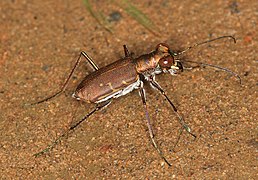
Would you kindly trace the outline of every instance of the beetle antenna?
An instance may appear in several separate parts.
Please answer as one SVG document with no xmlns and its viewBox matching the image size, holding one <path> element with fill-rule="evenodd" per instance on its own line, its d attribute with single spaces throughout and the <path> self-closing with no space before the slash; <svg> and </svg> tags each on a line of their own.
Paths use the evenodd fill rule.
<svg viewBox="0 0 258 180">
<path fill-rule="evenodd" d="M 172 52 L 173 55 L 176 56 L 180 55 L 186 52 L 191 49 L 200 45 L 201 45 L 215 41 L 221 39 L 225 38 L 229 38 L 233 40 L 234 42 L 235 43 L 236 43 L 236 39 L 232 36 L 222 36 L 220 37 L 219 37 L 205 41 L 198 43 L 193 44 L 195 45 L 190 46 L 184 50 L 180 52 Z"/>
<path fill-rule="evenodd" d="M 199 62 L 188 60 L 184 60 L 184 62 L 188 62 L 198 64 L 200 66 L 204 66 L 204 67 L 206 66 L 221 70 L 226 72 L 234 76 L 239 79 L 239 82 L 241 86 L 242 82 L 241 78 L 238 74 L 234 72 L 229 69 L 214 65 L 205 63 Z"/>
</svg>

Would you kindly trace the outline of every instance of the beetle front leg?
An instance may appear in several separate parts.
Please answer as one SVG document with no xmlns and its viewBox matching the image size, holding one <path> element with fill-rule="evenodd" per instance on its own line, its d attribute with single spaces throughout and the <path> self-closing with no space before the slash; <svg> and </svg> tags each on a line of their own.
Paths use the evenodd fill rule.
<svg viewBox="0 0 258 180">
<path fill-rule="evenodd" d="M 140 95 L 142 99 L 143 107 L 144 105 L 145 112 L 147 123 L 149 134 L 152 141 L 152 143 L 162 159 L 170 166 L 171 166 L 171 165 L 164 156 L 162 152 L 158 146 L 154 138 L 154 134 L 151 126 L 150 119 L 147 106 L 146 101 L 145 91 L 144 91 L 143 87 L 140 87 Z"/>
<path fill-rule="evenodd" d="M 195 138 L 196 138 L 196 134 L 195 136 L 192 132 L 191 134 L 191 130 L 190 128 L 185 122 L 182 116 L 179 114 L 177 109 L 170 99 L 168 97 L 165 92 L 161 87 L 155 80 L 153 76 L 151 76 L 149 80 L 152 86 L 158 90 L 159 90 L 161 94 L 165 97 L 171 106 L 172 106 L 173 110 L 178 117 L 180 123 L 186 131 L 190 134 Z"/>
</svg>

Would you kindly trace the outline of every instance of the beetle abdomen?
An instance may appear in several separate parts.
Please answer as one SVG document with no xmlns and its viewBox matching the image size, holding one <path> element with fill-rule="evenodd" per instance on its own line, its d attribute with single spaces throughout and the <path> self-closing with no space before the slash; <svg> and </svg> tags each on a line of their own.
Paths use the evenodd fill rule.
<svg viewBox="0 0 258 180">
<path fill-rule="evenodd" d="M 93 103 L 96 103 L 104 101 L 113 97 L 119 97 L 119 94 L 124 95 L 120 93 L 125 89 L 124 93 L 129 92 L 133 90 L 137 84 L 139 80 L 139 76 L 135 68 L 135 64 L 132 62 L 131 58 L 127 58 L 122 60 L 119 60 L 90 74 L 84 78 L 75 91 L 74 95 L 77 99 L 82 100 Z"/>
</svg>

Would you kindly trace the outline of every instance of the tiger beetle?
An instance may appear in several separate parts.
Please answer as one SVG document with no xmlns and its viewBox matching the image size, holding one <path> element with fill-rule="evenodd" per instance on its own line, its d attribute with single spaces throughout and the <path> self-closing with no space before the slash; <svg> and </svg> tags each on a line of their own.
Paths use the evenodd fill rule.
<svg viewBox="0 0 258 180">
<path fill-rule="evenodd" d="M 185 122 L 183 118 L 179 113 L 177 109 L 165 92 L 155 79 L 155 75 L 166 73 L 170 73 L 171 75 L 175 75 L 183 71 L 184 68 L 182 62 L 177 57 L 183 54 L 187 51 L 197 46 L 221 39 L 226 38 L 231 38 L 236 44 L 236 39 L 232 36 L 223 36 L 198 43 L 197 43 L 179 52 L 172 51 L 167 44 L 163 43 L 158 44 L 155 50 L 147 54 L 142 55 L 136 58 L 130 53 L 126 45 L 123 45 L 125 57 L 114 62 L 104 67 L 100 68 L 98 66 L 86 52 L 82 51 L 75 64 L 70 74 L 61 89 L 53 95 L 33 104 L 39 104 L 47 101 L 59 95 L 64 92 L 71 78 L 79 64 L 83 56 L 95 71 L 86 76 L 78 86 L 72 96 L 73 98 L 90 103 L 95 104 L 95 108 L 87 114 L 79 121 L 60 136 L 50 145 L 45 149 L 33 155 L 38 156 L 49 151 L 65 136 L 72 130 L 96 112 L 106 107 L 111 103 L 113 99 L 127 94 L 136 89 L 138 89 L 145 111 L 146 121 L 151 141 L 161 158 L 170 166 L 170 164 L 163 154 L 155 140 L 154 135 L 150 121 L 150 117 L 148 111 L 144 86 L 144 82 L 149 82 L 152 87 L 161 93 L 168 102 L 176 115 L 180 123 L 185 130 L 195 138 L 196 138 L 189 127 Z M 188 62 L 193 62 L 203 66 L 208 66 L 225 71 L 239 78 L 241 85 L 241 79 L 239 75 L 233 72 L 228 69 L 213 65 L 199 62 L 190 61 Z"/>
</svg>

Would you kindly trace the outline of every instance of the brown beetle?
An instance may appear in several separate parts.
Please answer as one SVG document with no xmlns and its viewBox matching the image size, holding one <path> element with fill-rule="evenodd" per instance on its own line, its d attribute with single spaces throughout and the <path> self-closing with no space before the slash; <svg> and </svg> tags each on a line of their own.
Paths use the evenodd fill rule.
<svg viewBox="0 0 258 180">
<path fill-rule="evenodd" d="M 81 56 L 84 56 L 95 70 L 94 72 L 86 76 L 78 86 L 72 96 L 76 99 L 96 104 L 96 107 L 77 123 L 71 127 L 63 134 L 56 139 L 52 144 L 42 151 L 34 155 L 37 156 L 46 152 L 53 148 L 59 141 L 73 129 L 97 111 L 110 104 L 113 98 L 117 98 L 126 94 L 138 88 L 145 109 L 148 129 L 149 131 L 150 137 L 155 148 L 163 160 L 170 166 L 171 166 L 156 143 L 150 122 L 150 119 L 146 103 L 146 99 L 144 87 L 144 80 L 147 81 L 167 99 L 176 115 L 178 116 L 179 121 L 184 129 L 193 136 L 196 137 L 192 132 L 181 116 L 172 102 L 161 87 L 155 80 L 155 75 L 163 73 L 169 73 L 173 75 L 183 71 L 183 64 L 177 59 L 175 57 L 182 54 L 192 48 L 213 41 L 224 38 L 231 38 L 236 42 L 235 38 L 231 36 L 222 36 L 217 38 L 195 44 L 178 53 L 172 51 L 169 46 L 163 43 L 158 44 L 155 50 L 147 54 L 142 55 L 134 59 L 124 44 L 124 49 L 125 57 L 114 62 L 104 67 L 100 68 L 95 63 L 87 54 L 88 53 L 82 51 L 68 78 L 59 92 L 49 97 L 34 104 L 38 104 L 47 101 L 60 94 L 66 89 L 68 83 L 81 60 Z M 203 63 L 197 63 L 201 65 L 214 67 L 228 72 L 236 76 L 241 80 L 237 74 L 227 69 L 212 65 Z"/>
</svg>

